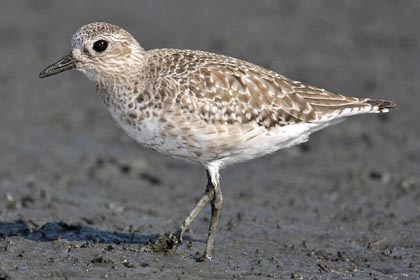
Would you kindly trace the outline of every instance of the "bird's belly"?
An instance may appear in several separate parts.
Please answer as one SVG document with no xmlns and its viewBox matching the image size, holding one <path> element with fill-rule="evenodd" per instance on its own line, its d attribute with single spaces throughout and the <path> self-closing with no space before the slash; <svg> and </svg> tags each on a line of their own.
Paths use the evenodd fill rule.
<svg viewBox="0 0 420 280">
<path fill-rule="evenodd" d="M 111 111 L 114 118 L 122 129 L 132 138 L 138 143 L 166 155 L 173 157 L 195 162 L 206 163 L 214 161 L 220 161 L 222 165 L 229 165 L 238 162 L 242 162 L 271 153 L 279 149 L 289 147 L 306 141 L 311 133 L 329 125 L 330 122 L 298 124 L 282 127 L 268 131 L 263 127 L 255 125 L 220 125 L 200 124 L 186 128 L 168 120 L 163 121 L 160 117 L 155 116 L 146 119 L 136 118 L 131 118 L 129 114 L 123 114 Z"/>
</svg>

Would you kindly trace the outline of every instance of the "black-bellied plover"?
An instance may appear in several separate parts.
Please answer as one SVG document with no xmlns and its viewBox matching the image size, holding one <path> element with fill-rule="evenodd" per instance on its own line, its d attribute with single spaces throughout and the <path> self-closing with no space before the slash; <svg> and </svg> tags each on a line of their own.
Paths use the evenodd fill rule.
<svg viewBox="0 0 420 280">
<path fill-rule="evenodd" d="M 212 259 L 216 231 L 222 205 L 222 196 L 219 180 L 219 170 L 227 165 L 252 159 L 307 141 L 310 134 L 349 116 L 366 113 L 382 113 L 395 106 L 392 101 L 363 98 L 347 97 L 289 79 L 272 71 L 235 58 L 201 51 L 166 49 L 144 50 L 131 34 L 119 27 L 108 23 L 93 23 L 81 27 L 72 37 L 72 50 L 70 54 L 48 67 L 39 74 L 41 78 L 57 74 L 65 70 L 74 69 L 82 71 L 94 84 L 105 104 L 120 127 L 138 143 L 166 155 L 199 163 L 205 167 L 208 179 L 205 193 L 174 235 L 169 236 L 174 239 L 170 249 L 175 249 L 181 243 L 183 234 L 207 203 L 211 201 L 211 216 L 206 248 L 201 260 Z"/>
</svg>

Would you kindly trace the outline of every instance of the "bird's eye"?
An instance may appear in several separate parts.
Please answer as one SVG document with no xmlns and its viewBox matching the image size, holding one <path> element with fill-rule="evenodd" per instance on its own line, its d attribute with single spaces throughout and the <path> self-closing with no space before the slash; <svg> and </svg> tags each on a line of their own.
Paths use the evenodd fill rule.
<svg viewBox="0 0 420 280">
<path fill-rule="evenodd" d="M 93 46 L 93 50 L 95 50 L 97 52 L 102 52 L 106 50 L 108 46 L 108 42 L 104 40 L 99 40 L 95 42 L 94 42 Z"/>
</svg>

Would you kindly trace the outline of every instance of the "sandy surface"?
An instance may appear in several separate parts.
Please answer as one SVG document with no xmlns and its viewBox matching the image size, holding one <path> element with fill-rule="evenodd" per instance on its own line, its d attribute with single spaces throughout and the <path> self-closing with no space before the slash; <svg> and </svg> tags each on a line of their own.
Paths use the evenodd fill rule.
<svg viewBox="0 0 420 280">
<path fill-rule="evenodd" d="M 375 279 L 412 279 L 420 274 L 420 127 L 418 122 L 420 98 L 420 62 L 419 51 L 420 1 L 337 1 L 142 1 L 80 1 L 3 1 L 0 5 L 0 130 L 0 279 L 73 279 L 77 278 L 142 279 L 254 279 L 277 278 L 312 279 L 340 278 Z M 136 145 L 115 124 L 97 96 L 91 83 L 78 72 L 70 72 L 48 79 L 38 80 L 38 71 L 70 51 L 69 38 L 81 25 L 100 20 L 122 25 L 136 36 L 146 49 L 167 47 L 209 50 L 245 59 L 270 68 L 292 78 L 348 95 L 393 99 L 399 107 L 389 114 L 360 116 L 313 135 L 308 144 L 281 151 L 273 155 L 229 168 L 222 172 L 222 186 L 225 202 L 216 243 L 216 256 L 214 262 L 196 263 L 194 258 L 203 250 L 207 231 L 209 208 L 198 218 L 175 255 L 142 252 L 141 247 L 156 235 L 176 228 L 204 191 L 206 178 L 202 167 L 164 157 Z"/>
</svg>

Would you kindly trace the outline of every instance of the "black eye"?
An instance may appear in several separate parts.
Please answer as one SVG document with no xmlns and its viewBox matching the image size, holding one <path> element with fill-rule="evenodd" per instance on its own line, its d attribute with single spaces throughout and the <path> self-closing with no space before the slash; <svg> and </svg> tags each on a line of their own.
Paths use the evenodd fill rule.
<svg viewBox="0 0 420 280">
<path fill-rule="evenodd" d="M 106 50 L 108 46 L 108 42 L 104 40 L 99 40 L 95 42 L 94 42 L 93 46 L 93 50 L 95 50 L 97 52 L 102 52 Z"/>
</svg>

